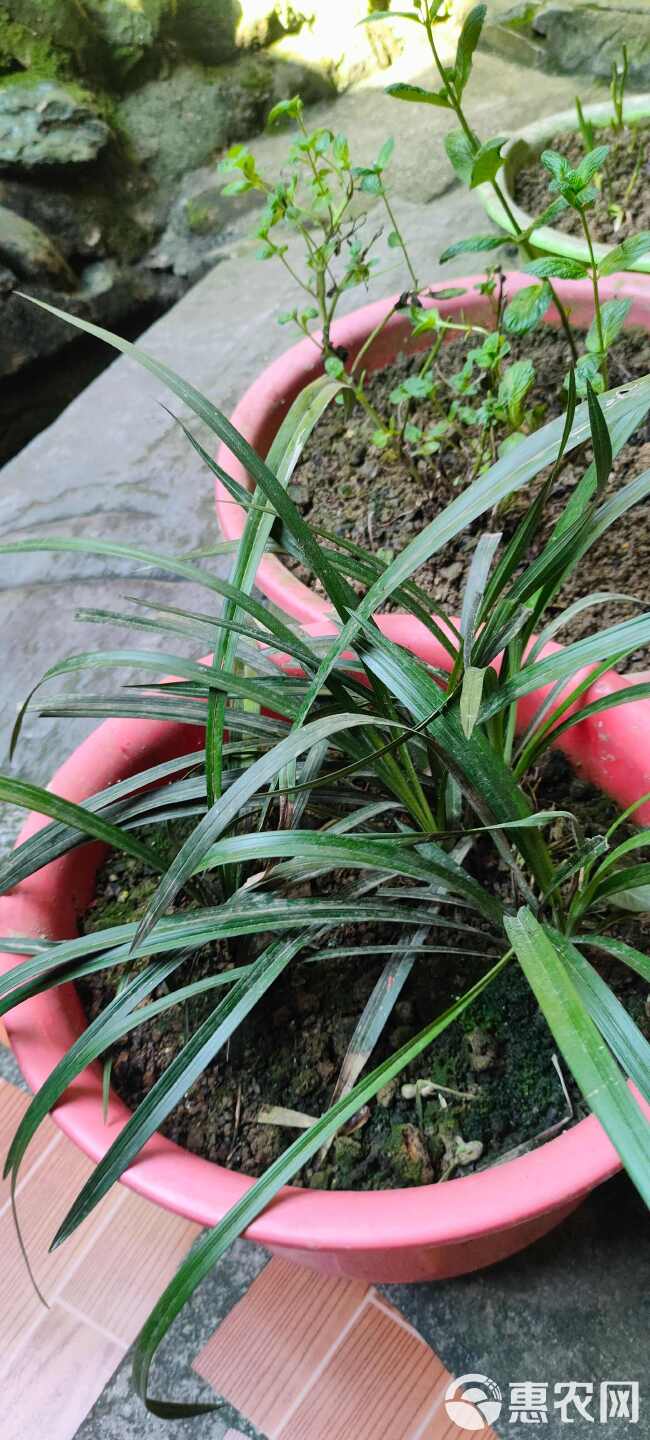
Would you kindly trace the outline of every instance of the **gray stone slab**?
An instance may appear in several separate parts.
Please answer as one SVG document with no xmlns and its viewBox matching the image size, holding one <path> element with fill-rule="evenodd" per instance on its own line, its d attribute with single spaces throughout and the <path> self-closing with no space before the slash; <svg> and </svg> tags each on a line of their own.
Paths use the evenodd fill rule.
<svg viewBox="0 0 650 1440">
<path fill-rule="evenodd" d="M 650 1318 L 647 1278 L 650 1261 L 650 1229 L 646 1208 L 627 1178 L 619 1176 L 594 1192 L 576 1212 L 548 1237 L 497 1266 L 451 1281 L 431 1285 L 386 1287 L 386 1292 L 440 1356 L 454 1375 L 476 1372 L 496 1380 L 508 1402 L 510 1382 L 537 1381 L 548 1384 L 549 1415 L 542 1431 L 548 1440 L 583 1440 L 597 1432 L 607 1440 L 623 1440 L 624 1435 L 650 1436 L 650 1392 L 647 1385 L 646 1340 Z M 599 1384 L 613 1380 L 639 1382 L 641 1389 L 641 1411 L 638 1426 L 621 1418 L 599 1425 Z M 572 1410 L 569 1429 L 554 1406 L 554 1386 L 567 1381 L 594 1384 L 593 1424 Z M 510 1425 L 507 1404 L 495 1429 L 506 1440 L 525 1440 L 533 1426 L 519 1422 Z"/>
</svg>

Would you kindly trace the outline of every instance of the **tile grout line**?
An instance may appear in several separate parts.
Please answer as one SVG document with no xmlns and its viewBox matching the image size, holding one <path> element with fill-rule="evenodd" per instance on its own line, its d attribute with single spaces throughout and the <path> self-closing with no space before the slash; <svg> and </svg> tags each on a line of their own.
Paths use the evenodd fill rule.
<svg viewBox="0 0 650 1440">
<path fill-rule="evenodd" d="M 37 1173 L 51 1153 L 58 1145 L 62 1138 L 60 1134 L 55 1134 L 37 1160 L 35 1160 L 25 1172 L 16 1187 L 15 1196 L 16 1200 L 20 1196 L 33 1175 Z M 11 1207 L 11 1195 L 0 1205 L 0 1218 L 1 1220 Z"/>
<path fill-rule="evenodd" d="M 33 1319 L 21 1332 L 19 1345 L 12 1357 L 12 1365 L 18 1360 L 25 1350 L 46 1315 L 51 1312 L 52 1306 L 48 1304 L 41 1306 L 39 1310 Z"/>
<path fill-rule="evenodd" d="M 69 1272 L 64 1273 L 61 1282 L 47 1298 L 45 1303 L 37 1313 L 32 1321 L 21 1333 L 17 1340 L 14 1359 L 18 1359 L 24 1352 L 47 1314 L 51 1312 L 59 1305 L 63 1304 L 73 1313 L 73 1307 L 67 1307 L 67 1302 L 61 1300 L 61 1290 L 86 1255 L 94 1237 L 91 1235 L 88 1243 Z M 77 1317 L 104 1334 L 92 1319 L 81 1312 L 76 1310 Z M 108 1222 L 118 1210 L 119 1202 L 109 1212 L 98 1233 L 101 1234 Z M 114 1341 L 126 1352 L 129 1347 L 107 1332 L 104 1337 Z M 57 1134 L 48 1147 L 48 1151 L 58 1145 L 63 1137 Z"/>
<path fill-rule="evenodd" d="M 438 1414 L 444 1401 L 444 1392 L 435 1399 L 415 1431 L 408 1437 L 408 1440 L 422 1440 L 425 1435 L 425 1429 L 435 1418 Z M 445 1372 L 445 1367 L 443 1367 L 443 1375 Z"/>
<path fill-rule="evenodd" d="M 96 1223 L 96 1228 L 89 1228 L 86 1243 L 80 1246 L 74 1261 L 69 1268 L 64 1270 L 59 1284 L 52 1296 L 53 1301 L 58 1302 L 63 1289 L 72 1278 L 88 1255 L 93 1244 L 98 1240 L 125 1203 L 124 1187 L 120 1187 L 123 1192 L 117 1194 L 112 1205 L 106 1207 L 106 1213 L 99 1224 Z M 88 1316 L 84 1316 L 90 1323 L 94 1323 Z"/>
<path fill-rule="evenodd" d="M 52 1308 L 63 1310 L 75 1320 L 86 1325 L 121 1350 L 125 1355 L 131 1346 L 116 1334 L 101 1325 L 73 1304 L 60 1296 L 57 1296 Z"/>
<path fill-rule="evenodd" d="M 384 1302 L 381 1296 L 372 1288 L 369 1294 L 369 1302 L 396 1325 L 406 1331 L 412 1339 L 416 1340 L 438 1359 L 439 1358 L 416 1328 L 397 1310 Z"/>
<path fill-rule="evenodd" d="M 364 1311 L 370 1305 L 370 1291 L 367 1291 L 340 1331 L 325 1354 L 314 1368 L 297 1396 L 287 1410 L 279 1424 L 275 1429 L 272 1440 L 279 1440 L 283 1431 L 300 1406 L 306 1399 L 313 1386 L 320 1378 L 350 1332 L 360 1319 Z"/>
</svg>

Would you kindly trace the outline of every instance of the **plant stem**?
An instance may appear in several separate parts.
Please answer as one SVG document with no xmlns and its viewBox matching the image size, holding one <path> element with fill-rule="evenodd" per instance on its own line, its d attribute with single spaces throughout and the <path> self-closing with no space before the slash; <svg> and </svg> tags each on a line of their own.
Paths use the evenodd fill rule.
<svg viewBox="0 0 650 1440">
<path fill-rule="evenodd" d="M 596 330 L 601 359 L 600 364 L 600 370 L 605 389 L 607 388 L 608 378 L 608 371 L 605 338 L 603 329 L 598 280 L 597 262 L 594 253 L 590 230 L 584 210 L 579 211 L 583 231 L 589 252 L 590 262 L 590 275 L 592 284 Z"/>
<path fill-rule="evenodd" d="M 411 262 L 409 254 L 403 237 L 384 187 L 382 183 L 382 197 L 394 232 L 398 238 L 415 291 L 419 290 L 419 283 Z"/>
<path fill-rule="evenodd" d="M 525 254 L 530 258 L 534 256 L 534 251 L 528 240 L 522 238 L 523 233 L 506 197 L 497 180 L 493 179 L 491 183 L 495 194 L 500 202 Z M 569 347 L 573 363 L 577 363 L 578 353 L 576 344 L 567 312 L 551 280 L 547 281 Z"/>
<path fill-rule="evenodd" d="M 626 188 L 623 199 L 623 205 L 627 204 L 633 193 L 639 177 L 644 151 L 643 138 L 640 132 L 637 136 L 637 155 L 634 169 L 630 180 Z"/>
<path fill-rule="evenodd" d="M 385 430 L 386 426 L 384 421 L 378 412 L 369 400 L 361 384 L 354 387 L 353 391 L 355 398 L 371 418 L 378 429 Z"/>
<path fill-rule="evenodd" d="M 317 299 L 316 292 L 303 281 L 291 265 L 286 259 L 286 255 L 282 254 L 279 257 L 285 268 L 295 283 L 308 295 L 313 299 Z"/>
<path fill-rule="evenodd" d="M 433 28 L 427 4 L 424 23 L 430 48 L 448 100 L 474 153 L 480 149 L 480 144 L 465 115 L 461 101 L 457 95 L 452 83 L 447 78 L 444 67 L 438 53 L 433 32 Z M 491 183 L 495 194 L 500 202 L 518 240 L 527 256 L 532 257 L 534 252 L 528 241 L 522 238 L 523 232 L 497 180 L 493 179 Z M 573 362 L 577 361 L 578 353 L 567 313 L 552 283 L 548 281 L 555 306 L 568 342 Z"/>
<path fill-rule="evenodd" d="M 360 349 L 351 367 L 350 373 L 352 376 L 365 355 L 374 342 L 381 334 L 398 309 L 398 302 L 395 302 L 367 337 Z"/>
</svg>

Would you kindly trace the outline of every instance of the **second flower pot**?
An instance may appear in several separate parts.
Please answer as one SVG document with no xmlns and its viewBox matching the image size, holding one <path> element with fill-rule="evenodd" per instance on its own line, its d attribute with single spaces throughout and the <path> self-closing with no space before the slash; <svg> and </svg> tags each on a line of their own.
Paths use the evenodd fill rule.
<svg viewBox="0 0 650 1440">
<path fill-rule="evenodd" d="M 575 106 L 538 121 L 512 136 L 502 153 L 503 164 L 496 177 L 512 213 L 521 229 L 527 230 L 534 219 L 515 201 L 515 184 L 518 173 L 547 148 L 553 148 L 558 137 L 580 131 Z M 588 263 L 590 258 L 588 248 L 582 233 L 570 234 L 554 227 L 542 226 L 533 231 L 530 243 L 537 254 L 559 256 Z M 477 187 L 477 193 L 492 221 L 509 235 L 514 235 L 512 223 L 491 184 L 485 183 Z M 614 119 L 614 105 L 609 101 L 584 106 L 584 118 L 597 129 L 608 127 Z M 630 121 L 650 120 L 650 94 L 633 96 L 625 102 L 624 117 Z M 650 274 L 650 254 L 637 261 L 629 273 Z M 613 237 L 611 244 L 594 243 L 595 257 L 600 260 L 617 242 Z"/>
</svg>

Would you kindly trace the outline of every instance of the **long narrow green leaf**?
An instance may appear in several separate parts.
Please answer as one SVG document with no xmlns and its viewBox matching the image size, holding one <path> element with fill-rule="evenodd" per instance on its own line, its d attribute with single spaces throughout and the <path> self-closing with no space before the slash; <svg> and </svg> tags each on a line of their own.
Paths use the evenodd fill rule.
<svg viewBox="0 0 650 1440">
<path fill-rule="evenodd" d="M 85 807 L 64 799 L 48 790 L 21 780 L 0 775 L 0 800 L 50 817 L 66 826 L 71 827 L 82 834 L 131 855 L 156 872 L 164 871 L 164 865 L 157 853 L 139 840 Z"/>
<path fill-rule="evenodd" d="M 139 945 L 150 932 L 159 916 L 167 909 L 188 877 L 194 872 L 207 850 L 237 816 L 240 806 L 282 771 L 288 763 L 322 739 L 327 739 L 341 731 L 368 724 L 364 716 L 344 713 L 313 721 L 299 732 L 290 735 L 254 763 L 235 785 L 214 804 L 177 853 L 165 875 L 138 928 L 135 944 Z M 384 721 L 390 727 L 394 722 Z"/>
<path fill-rule="evenodd" d="M 307 439 L 326 408 L 341 390 L 342 384 L 325 376 L 317 379 L 300 392 L 283 421 L 269 451 L 266 464 L 276 476 L 280 486 L 286 490 Z M 231 583 L 238 589 L 250 594 L 275 518 L 275 512 L 259 505 L 260 490 L 256 490 L 238 550 Z M 221 753 L 224 723 L 225 700 L 215 690 L 209 701 L 206 734 L 206 772 L 208 802 L 211 806 L 221 791 Z M 212 665 L 215 671 L 231 669 L 236 649 L 235 635 L 224 628 L 219 634 Z M 238 607 L 236 601 L 227 599 L 225 603 L 225 619 L 237 621 Z"/>
<path fill-rule="evenodd" d="M 167 676 L 172 673 L 198 685 L 200 694 L 205 686 L 205 698 L 210 690 L 215 689 L 226 694 L 252 700 L 261 705 L 275 706 L 280 712 L 291 710 L 290 687 L 277 678 L 270 681 L 264 677 L 247 677 L 224 671 L 215 673 L 212 667 L 169 652 L 130 650 L 108 650 L 110 651 L 86 652 L 72 656 L 50 667 L 30 693 L 21 711 L 21 718 L 36 692 L 43 684 L 54 678 L 88 669 L 100 669 L 136 668 Z M 14 732 L 15 738 L 19 724 L 18 720 Z"/>
<path fill-rule="evenodd" d="M 574 371 L 570 370 L 566 412 L 556 457 L 549 475 L 535 497 L 502 554 L 487 584 L 479 617 L 479 622 L 492 612 L 496 601 L 515 572 L 524 555 L 528 554 L 532 539 L 536 535 L 547 500 L 553 489 L 571 435 L 577 404 L 577 396 Z M 496 629 L 502 622 L 497 621 Z"/>
<path fill-rule="evenodd" d="M 375 835 L 341 835 L 330 831 L 289 831 L 281 830 L 230 836 L 210 847 L 195 867 L 194 873 L 232 863 L 253 860 L 263 861 L 279 856 L 324 860 L 329 868 L 378 868 L 430 882 L 441 881 L 452 890 L 466 896 L 481 912 L 495 919 L 499 911 L 482 886 L 438 845 L 430 841 L 420 847 L 418 852 L 395 837 Z"/>
<path fill-rule="evenodd" d="M 490 745 L 484 735 L 475 728 L 469 738 L 463 733 L 458 702 L 450 703 L 425 667 L 411 655 L 375 632 L 367 630 L 368 642 L 364 646 L 365 663 L 418 721 L 426 721 L 426 732 L 442 756 L 451 773 L 456 777 L 480 819 L 489 824 L 528 818 L 531 809 L 521 789 L 515 782 L 509 767 Z M 544 841 L 537 831 L 517 831 L 517 843 L 543 889 L 551 882 L 551 869 Z"/>
<path fill-rule="evenodd" d="M 103 1158 L 99 1161 L 57 1230 L 51 1248 L 57 1248 L 91 1212 L 175 1107 L 178 1102 L 227 1042 L 239 1025 L 286 967 L 305 945 L 308 937 L 304 934 L 272 942 L 244 976 L 240 978 L 173 1059 L 145 1096 Z"/>
<path fill-rule="evenodd" d="M 649 1127 L 612 1056 L 604 1044 L 598 1030 L 573 982 L 564 958 L 552 934 L 540 925 L 530 911 L 524 908 L 514 917 L 506 917 L 504 923 L 508 936 L 555 1039 L 587 1102 L 600 1121 L 619 1154 L 624 1165 L 646 1202 L 650 1203 Z"/>
<path fill-rule="evenodd" d="M 595 591 L 581 597 L 569 605 L 550 621 L 540 632 L 535 642 L 527 652 L 526 663 L 532 663 L 553 637 L 579 615 L 588 609 L 595 608 L 603 604 L 623 603 L 643 609 L 645 602 L 632 594 L 612 591 Z"/>
<path fill-rule="evenodd" d="M 350 1091 L 367 1063 L 382 1034 L 414 965 L 418 951 L 426 939 L 428 932 L 427 927 L 423 927 L 413 935 L 413 947 L 406 941 L 392 953 L 385 965 L 367 1001 L 347 1047 L 331 1097 L 331 1105 Z"/>
<path fill-rule="evenodd" d="M 595 494 L 600 495 L 604 491 L 612 468 L 613 456 L 610 434 L 597 395 L 588 379 L 586 387 L 597 484 Z"/>
<path fill-rule="evenodd" d="M 182 962 L 182 954 L 147 966 L 130 980 L 69 1048 L 31 1100 L 13 1137 L 6 1158 L 3 1173 L 5 1177 L 11 1173 L 14 1186 L 22 1160 L 31 1139 L 42 1121 L 73 1080 L 115 1040 L 120 1037 L 122 1024 L 126 1022 L 143 999 L 167 979 Z"/>
<path fill-rule="evenodd" d="M 577 946 L 591 946 L 608 954 L 633 969 L 643 979 L 650 984 L 650 957 L 626 943 L 612 936 L 601 934 L 589 934 L 582 936 L 573 936 L 573 943 Z"/>
<path fill-rule="evenodd" d="M 466 667 L 470 665 L 477 618 L 487 583 L 491 566 L 502 537 L 501 533 L 492 533 L 486 532 L 480 536 L 473 554 L 463 597 L 460 628 Z"/>
<path fill-rule="evenodd" d="M 300 720 L 306 715 L 342 651 L 354 644 L 359 628 L 385 604 L 397 587 L 407 582 L 417 570 L 484 513 L 506 497 L 515 493 L 555 460 L 564 437 L 564 419 L 559 418 L 536 431 L 511 450 L 453 501 L 409 543 L 374 584 L 341 629 L 308 689 L 301 711 Z M 615 425 L 636 428 L 650 408 L 650 376 L 600 396 L 601 409 L 611 432 Z M 565 449 L 567 454 L 590 437 L 588 407 L 584 404 L 577 408 Z"/>
<path fill-rule="evenodd" d="M 199 417 L 229 449 L 264 493 L 278 514 L 292 530 L 300 546 L 305 559 L 322 582 L 340 614 L 357 602 L 355 594 L 324 561 L 323 553 L 297 508 L 287 494 L 269 466 L 262 460 L 221 411 L 216 407 L 189 382 L 176 374 L 172 369 L 130 342 L 101 327 L 32 297 L 15 292 L 20 297 L 38 306 L 74 327 L 94 336 L 131 358 L 156 377 Z"/>
<path fill-rule="evenodd" d="M 628 620 L 572 643 L 544 659 L 524 668 L 484 701 L 480 714 L 481 721 L 487 720 L 515 701 L 541 687 L 573 676 L 578 669 L 608 660 L 613 664 L 650 642 L 650 612 L 645 612 L 642 616 Z"/>
<path fill-rule="evenodd" d="M 53 821 L 27 840 L 18 845 L 0 863 L 0 893 L 3 893 L 31 874 L 79 843 L 83 832 L 76 826 Z M 83 803 L 84 814 L 101 812 L 148 786 L 155 785 L 179 773 L 202 763 L 202 751 L 187 754 L 140 772 L 89 797 Z"/>
<path fill-rule="evenodd" d="M 591 964 L 565 936 L 554 931 L 553 938 L 564 959 L 576 989 L 596 1026 L 626 1074 L 635 1084 L 648 1103 L 650 1103 L 650 1045 L 617 997 Z"/>
</svg>

